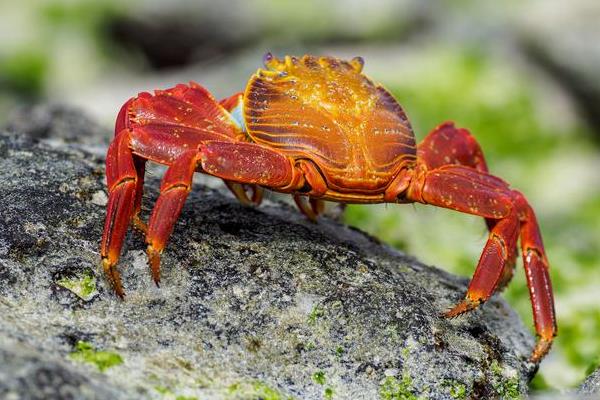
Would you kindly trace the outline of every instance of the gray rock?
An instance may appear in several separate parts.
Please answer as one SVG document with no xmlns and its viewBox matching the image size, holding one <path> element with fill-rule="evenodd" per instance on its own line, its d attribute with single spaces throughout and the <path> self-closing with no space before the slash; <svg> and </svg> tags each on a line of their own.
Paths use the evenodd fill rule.
<svg viewBox="0 0 600 400">
<path fill-rule="evenodd" d="M 600 368 L 599 368 L 589 376 L 583 383 L 579 388 L 578 392 L 581 394 L 595 394 L 600 395 Z"/>
<path fill-rule="evenodd" d="M 38 139 L 48 139 L 68 143 L 77 143 L 91 146 L 101 144 L 107 147 L 112 137 L 112 131 L 100 125 L 79 109 L 59 104 L 43 104 L 25 105 L 15 108 L 9 113 L 6 123 L 5 129 L 11 132 L 17 132 Z"/>
<path fill-rule="evenodd" d="M 315 226 L 286 204 L 268 201 L 257 209 L 241 207 L 227 192 L 198 186 L 189 198 L 163 258 L 162 286 L 158 288 L 151 282 L 142 239 L 135 233 L 129 234 L 120 265 L 127 296 L 122 302 L 113 294 L 100 269 L 98 252 L 106 199 L 102 159 L 72 145 L 51 146 L 23 136 L 0 134 L 0 375 L 0 398 L 35 398 L 41 393 L 58 398 L 65 392 L 75 398 L 173 398 L 186 395 L 201 399 L 295 399 L 510 398 L 524 394 L 535 367 L 526 361 L 535 341 L 514 312 L 497 296 L 474 313 L 450 321 L 438 315 L 464 296 L 467 280 L 423 264 L 388 247 L 357 230 L 326 219 Z M 157 195 L 158 175 L 148 178 L 145 203 L 151 205 Z"/>
<path fill-rule="evenodd" d="M 52 356 L 46 356 L 43 348 L 34 349 L 21 343 L 3 338 L 0 344 L 0 372 L 0 398 L 7 400 L 12 399 L 37 399 L 41 400 L 58 399 L 120 399 L 124 397 L 121 391 L 111 386 L 106 377 L 99 373 L 91 371 L 80 371 L 78 366 L 64 361 Z"/>
</svg>

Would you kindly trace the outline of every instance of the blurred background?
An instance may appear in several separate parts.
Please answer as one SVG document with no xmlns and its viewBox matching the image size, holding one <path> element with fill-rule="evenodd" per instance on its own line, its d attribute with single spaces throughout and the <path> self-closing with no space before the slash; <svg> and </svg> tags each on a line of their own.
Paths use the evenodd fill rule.
<svg viewBox="0 0 600 400">
<path fill-rule="evenodd" d="M 547 1 L 470 1 L 374 0 L 296 1 L 254 0 L 214 1 L 106 0 L 84 1 L 35 0 L 21 1 L 1 0 L 0 5 L 0 126 L 34 122 L 66 110 L 62 105 L 75 106 L 83 112 L 71 111 L 71 117 L 89 121 L 89 138 L 74 138 L 107 146 L 114 118 L 123 101 L 138 92 L 195 80 L 221 98 L 243 89 L 249 76 L 260 66 L 263 53 L 270 51 L 277 55 L 310 53 L 348 58 L 359 55 L 366 60 L 365 73 L 391 90 L 409 115 L 419 141 L 438 123 L 449 120 L 470 129 L 482 145 L 491 170 L 527 195 L 538 215 L 551 265 L 560 331 L 555 346 L 531 384 L 533 390 L 562 389 L 577 385 L 600 361 L 600 16 L 600 4 L 597 0 Z M 486 229 L 480 219 L 430 206 L 348 206 L 345 221 L 426 262 L 470 277 L 486 239 Z M 521 264 L 505 296 L 527 324 L 532 327 L 531 308 Z"/>
</svg>

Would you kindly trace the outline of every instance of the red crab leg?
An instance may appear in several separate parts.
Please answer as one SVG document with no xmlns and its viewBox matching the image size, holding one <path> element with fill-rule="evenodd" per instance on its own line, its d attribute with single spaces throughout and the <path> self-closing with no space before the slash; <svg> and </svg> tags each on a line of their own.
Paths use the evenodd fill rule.
<svg viewBox="0 0 600 400">
<path fill-rule="evenodd" d="M 322 200 L 310 198 L 308 204 L 304 196 L 294 195 L 293 197 L 296 204 L 302 213 L 313 222 L 316 222 L 318 217 L 324 210 L 325 203 Z M 231 182 L 225 181 L 230 190 L 231 190 L 241 203 L 245 205 L 250 205 L 252 204 L 248 198 L 246 192 L 242 186 L 242 185 Z M 221 100 L 220 103 L 223 107 L 229 111 L 231 111 L 238 106 L 242 99 L 243 94 L 240 92 Z M 262 190 L 262 188 L 254 186 L 254 195 L 256 195 L 256 188 Z M 253 196 L 252 202 L 256 204 L 261 203 L 255 201 Z M 259 197 L 262 199 L 262 192 Z"/>
<path fill-rule="evenodd" d="M 517 191 L 512 191 L 520 211 L 522 220 L 521 229 L 521 244 L 522 254 L 532 306 L 535 328 L 541 339 L 537 344 L 531 358 L 535 362 L 539 361 L 549 350 L 553 339 L 557 332 L 553 294 L 549 273 L 549 264 L 545 252 L 539 227 L 533 210 L 521 193 Z"/>
<path fill-rule="evenodd" d="M 228 111 L 232 111 L 234 108 L 238 106 L 244 93 L 240 92 L 239 92 L 226 98 L 219 100 L 219 104 Z"/>
<path fill-rule="evenodd" d="M 510 214 L 498 222 L 490 232 L 490 236 L 485 246 L 472 279 L 470 283 L 464 300 L 463 300 L 445 314 L 446 317 L 454 317 L 476 308 L 480 304 L 488 300 L 498 287 L 506 279 L 505 274 L 507 265 L 512 264 L 513 250 L 517 243 L 519 228 L 519 223 L 516 211 L 512 208 Z"/>
<path fill-rule="evenodd" d="M 134 163 L 137 173 L 137 185 L 135 191 L 135 200 L 132 221 L 132 226 L 144 234 L 147 232 L 147 226 L 145 222 L 143 222 L 140 216 L 142 201 L 146 159 L 133 155 Z M 116 119 L 115 126 L 115 137 L 123 130 L 131 128 L 131 122 L 130 117 L 128 114 L 129 108 L 131 104 L 136 98 L 130 98 L 121 108 Z"/>
<path fill-rule="evenodd" d="M 159 285 L 160 279 L 160 256 L 165 247 L 183 207 L 185 201 L 191 189 L 193 174 L 200 164 L 204 171 L 227 181 L 235 180 L 250 184 L 267 185 L 271 187 L 286 186 L 299 178 L 299 173 L 294 170 L 290 161 L 283 156 L 267 148 L 251 143 L 239 143 L 210 141 L 200 145 L 199 151 L 188 151 L 175 161 L 167 171 L 161 183 L 160 195 L 153 210 L 149 223 L 146 239 L 148 244 L 147 252 L 154 281 Z"/>
<path fill-rule="evenodd" d="M 191 189 L 193 175 L 200 159 L 200 154 L 195 151 L 189 151 L 180 156 L 167 170 L 161 182 L 160 193 L 151 215 L 148 226 L 148 232 L 146 236 L 146 240 L 148 244 L 147 251 L 149 263 L 151 269 L 154 282 L 158 285 L 160 281 L 160 255 L 164 249 L 167 241 L 180 214 L 186 199 Z"/>
<path fill-rule="evenodd" d="M 268 148 L 251 143 L 208 142 L 203 149 L 203 167 L 207 173 L 220 177 L 227 181 L 231 179 L 249 183 L 275 187 L 293 185 L 300 175 L 304 176 L 304 181 L 311 186 L 311 193 L 322 194 L 328 189 L 321 176 L 315 169 L 310 162 L 300 160 L 295 168 L 291 165 L 290 160 Z M 315 221 L 318 215 L 323 212 L 324 204 L 322 200 L 310 198 L 308 205 L 299 195 L 294 195 L 294 199 L 299 208 L 310 220 Z M 282 178 L 282 173 L 288 174 Z M 236 189 L 234 185 L 232 191 Z"/>
<path fill-rule="evenodd" d="M 124 294 L 122 288 L 119 274 L 115 267 L 117 263 L 134 207 L 138 177 L 132 152 L 129 147 L 130 136 L 128 130 L 123 130 L 113 141 L 109 147 L 106 162 L 107 180 L 109 195 L 105 225 L 101 245 L 101 254 L 104 271 L 111 281 L 118 296 L 122 298 Z"/>
<path fill-rule="evenodd" d="M 317 214 L 317 216 L 322 214 L 324 212 L 325 208 L 325 201 L 319 199 L 311 198 L 313 197 L 309 198 L 309 202 L 313 211 Z"/>
<path fill-rule="evenodd" d="M 203 170 L 207 173 L 228 180 L 246 184 L 261 185 L 277 188 L 296 184 L 301 178 L 301 172 L 295 169 L 291 161 L 284 156 L 266 147 L 254 143 L 209 141 L 200 146 L 200 150 Z"/>
<path fill-rule="evenodd" d="M 515 248 L 518 231 L 518 220 L 516 211 L 510 196 L 496 189 L 483 179 L 477 179 L 480 173 L 473 170 L 469 170 L 465 167 L 447 166 L 429 171 L 424 171 L 421 179 L 411 185 L 409 189 L 409 199 L 421 202 L 498 220 L 491 232 L 464 300 L 446 314 L 448 316 L 455 316 L 472 309 L 488 299 L 492 294 L 500 280 L 505 265 L 512 252 L 507 249 Z M 472 172 L 466 176 L 465 172 Z"/>
<path fill-rule="evenodd" d="M 309 198 L 307 202 L 306 196 L 295 194 L 293 198 L 296 204 L 300 210 L 309 220 L 313 222 L 317 222 L 318 216 L 323 213 L 325 205 L 324 201 L 319 199 Z"/>
<path fill-rule="evenodd" d="M 428 172 L 420 165 L 421 171 L 409 189 L 407 197 L 412 200 L 498 220 L 491 232 L 467 292 L 465 299 L 448 312 L 446 316 L 452 317 L 473 309 L 490 297 L 505 277 L 506 264 L 510 262 L 511 252 L 515 248 L 519 225 L 525 266 L 534 314 L 536 331 L 540 337 L 531 357 L 532 361 L 537 362 L 546 354 L 556 333 L 556 328 L 552 293 L 548 271 L 548 266 L 537 224 L 531 208 L 520 193 L 508 189 L 506 184 L 498 178 L 461 166 L 445 166 Z"/>
<path fill-rule="evenodd" d="M 460 128 L 456 128 L 453 122 L 448 121 L 439 125 L 430 132 L 417 146 L 418 156 L 419 160 L 426 164 L 429 170 L 441 167 L 445 165 L 461 165 L 470 167 L 485 173 L 489 173 L 487 165 L 481 148 L 475 138 L 471 135 L 467 129 Z M 497 220 L 493 219 L 486 219 L 487 225 L 490 231 Z"/>
<path fill-rule="evenodd" d="M 128 114 L 131 103 L 136 99 L 131 97 L 127 102 L 124 103 L 119 112 L 116 119 L 115 126 L 115 138 L 122 130 L 130 128 L 130 118 Z"/>
<path fill-rule="evenodd" d="M 297 187 L 301 192 L 318 196 L 323 195 L 327 190 L 327 184 L 316 166 L 311 161 L 305 160 L 300 160 L 296 162 L 296 169 L 301 172 L 305 179 L 303 187 Z M 325 205 L 324 201 L 313 197 L 309 197 L 308 205 L 302 194 L 295 194 L 293 197 L 296 204 L 302 213 L 313 222 L 316 222 L 319 215 L 323 213 Z"/>
<path fill-rule="evenodd" d="M 225 184 L 240 202 L 241 203 L 246 206 L 258 206 L 262 201 L 264 189 L 259 186 L 251 186 L 252 196 L 248 196 L 245 185 L 224 180 Z M 241 104 L 243 93 L 240 92 L 219 101 L 219 104 L 229 112 L 231 112 Z"/>
<path fill-rule="evenodd" d="M 123 291 L 116 266 L 130 220 L 139 230 L 147 230 L 146 226 L 138 216 L 141 209 L 144 162 L 147 159 L 169 165 L 190 149 L 196 150 L 201 142 L 208 140 L 239 140 L 241 133 L 228 114 L 216 101 L 208 91 L 195 83 L 188 86 L 182 84 L 168 90 L 156 91 L 154 95 L 142 93 L 126 102 L 121 109 L 115 123 L 116 134 L 107 154 L 107 177 L 109 193 L 106 222 L 101 245 L 101 252 L 104 268 L 118 295 L 123 298 Z"/>
<path fill-rule="evenodd" d="M 456 128 L 453 122 L 446 122 L 438 126 L 423 139 L 418 145 L 418 156 L 419 160 L 425 163 L 430 170 L 436 168 L 446 165 L 453 164 L 467 166 L 471 167 L 481 172 L 488 173 L 488 170 L 483 153 L 478 143 L 468 130 L 461 128 Z"/>
<path fill-rule="evenodd" d="M 132 216 L 132 223 L 133 227 L 145 235 L 148 228 L 146 223 L 140 217 L 142 202 L 146 160 L 134 155 L 134 164 L 136 169 L 137 175 L 137 181 L 136 185 L 135 194 L 134 206 Z"/>
<path fill-rule="evenodd" d="M 251 200 L 253 204 L 257 206 L 260 205 L 263 199 L 264 195 L 264 189 L 261 187 L 256 185 L 252 185 L 254 186 L 251 186 L 252 191 L 252 195 Z"/>
<path fill-rule="evenodd" d="M 245 206 L 258 206 L 262 202 L 264 191 L 262 187 L 254 185 L 245 185 L 231 181 L 223 180 L 226 185 L 229 189 L 234 195 L 241 204 Z M 246 186 L 252 191 L 252 195 L 249 197 Z"/>
<path fill-rule="evenodd" d="M 489 172 L 482 149 L 476 140 L 467 129 L 461 128 L 456 128 L 453 122 L 448 121 L 441 124 L 435 128 L 419 143 L 417 148 L 419 160 L 425 163 L 429 170 L 446 165 L 461 165 L 466 166 L 487 174 Z M 516 263 L 516 257 L 517 253 L 515 248 L 510 258 L 511 262 L 507 263 L 500 283 L 497 290 L 500 290 L 506 286 L 512 277 Z M 492 230 L 497 220 L 488 218 L 485 220 L 489 230 Z"/>
</svg>

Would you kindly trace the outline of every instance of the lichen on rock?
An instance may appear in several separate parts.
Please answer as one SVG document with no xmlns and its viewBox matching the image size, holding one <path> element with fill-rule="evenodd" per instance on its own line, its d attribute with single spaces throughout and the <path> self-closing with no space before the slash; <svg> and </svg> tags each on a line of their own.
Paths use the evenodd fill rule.
<svg viewBox="0 0 600 400">
<path fill-rule="evenodd" d="M 109 368 L 123 364 L 123 358 L 117 353 L 109 351 L 96 349 L 89 343 L 81 340 L 77 342 L 74 351 L 69 354 L 69 357 L 73 360 L 94 365 L 97 367 L 100 372 L 103 372 Z"/>
<path fill-rule="evenodd" d="M 56 281 L 57 284 L 69 290 L 85 301 L 89 300 L 97 293 L 96 286 L 96 279 L 92 272 L 88 270 L 83 272 L 82 276 L 72 277 L 73 278 L 63 277 Z"/>
</svg>

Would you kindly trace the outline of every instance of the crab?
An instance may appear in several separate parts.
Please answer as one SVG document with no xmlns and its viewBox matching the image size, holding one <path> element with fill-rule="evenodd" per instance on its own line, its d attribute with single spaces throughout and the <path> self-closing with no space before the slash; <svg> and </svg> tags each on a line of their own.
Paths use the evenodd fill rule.
<svg viewBox="0 0 600 400">
<path fill-rule="evenodd" d="M 386 89 L 363 74 L 363 59 L 358 56 L 348 61 L 332 57 L 286 57 L 279 59 L 268 53 L 263 57 L 264 69 L 259 69 L 249 80 L 244 91 L 218 101 L 203 87 L 193 82 L 150 93 L 143 92 L 125 102 L 117 117 L 114 138 L 107 152 L 106 171 L 109 196 L 101 247 L 103 268 L 117 295 L 123 299 L 124 293 L 117 265 L 126 233 L 130 224 L 145 235 L 149 266 L 156 285 L 160 283 L 160 258 L 192 186 L 193 172 L 202 172 L 222 179 L 237 198 L 245 205 L 260 204 L 264 188 L 292 195 L 301 212 L 313 221 L 323 212 L 325 200 L 341 203 L 423 203 L 484 217 L 490 233 L 464 298 L 442 315 L 452 318 L 475 309 L 507 285 L 513 275 L 519 239 L 538 339 L 529 360 L 538 363 L 549 350 L 557 331 L 548 261 L 534 212 L 524 196 L 501 179 L 490 174 L 480 146 L 468 130 L 456 127 L 452 122 L 441 123 L 417 145 L 411 125 L 402 107 Z M 146 160 L 168 165 L 160 186 L 160 193 L 147 224 L 140 217 Z"/>
</svg>

